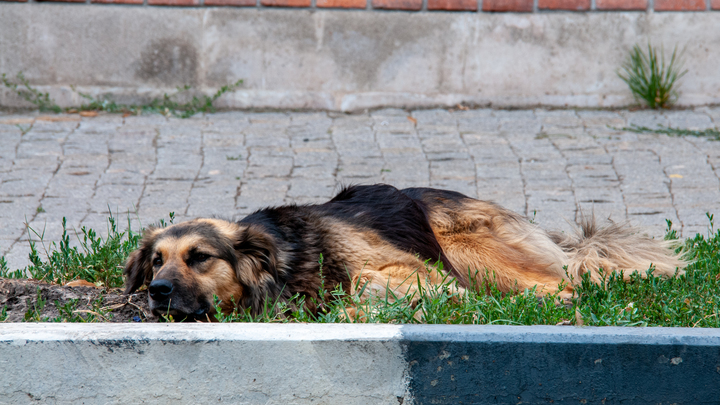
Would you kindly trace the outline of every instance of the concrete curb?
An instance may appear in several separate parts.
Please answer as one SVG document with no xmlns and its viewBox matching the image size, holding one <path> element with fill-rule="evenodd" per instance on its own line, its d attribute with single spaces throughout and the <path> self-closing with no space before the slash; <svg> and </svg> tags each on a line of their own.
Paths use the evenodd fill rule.
<svg viewBox="0 0 720 405">
<path fill-rule="evenodd" d="M 596 403 L 716 403 L 720 397 L 720 330 L 675 328 L 588 328 L 537 326 L 528 327 L 498 326 L 239 324 L 1 324 L 0 329 L 0 361 L 5 372 L 0 384 L 0 403 L 24 403 L 38 400 L 48 403 L 203 403 L 214 402 L 280 404 L 369 404 L 434 404 L 469 403 L 485 404 Z"/>
</svg>

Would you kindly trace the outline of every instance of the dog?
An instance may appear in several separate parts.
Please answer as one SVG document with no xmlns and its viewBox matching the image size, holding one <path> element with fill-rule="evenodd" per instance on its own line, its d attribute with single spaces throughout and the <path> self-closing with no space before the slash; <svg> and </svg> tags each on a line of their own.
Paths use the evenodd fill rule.
<svg viewBox="0 0 720 405">
<path fill-rule="evenodd" d="M 457 192 L 428 188 L 398 189 L 389 185 L 346 186 L 327 203 L 316 205 L 292 205 L 261 209 L 237 222 L 214 219 L 197 219 L 165 227 L 151 227 L 144 231 L 139 248 L 130 255 L 125 265 L 126 293 L 131 293 L 146 284 L 148 288 L 150 309 L 157 315 L 170 313 L 175 319 L 198 320 L 210 319 L 214 313 L 213 298 L 218 296 L 223 313 L 239 308 L 260 314 L 266 302 L 289 299 L 297 293 L 307 298 L 306 303 L 317 302 L 319 291 L 341 288 L 348 294 L 359 294 L 361 299 L 415 296 L 425 287 L 450 281 L 455 290 L 487 288 L 493 282 L 500 291 L 510 293 L 534 288 L 538 296 L 557 292 L 562 298 L 572 297 L 573 287 L 586 272 L 594 282 L 601 282 L 603 274 L 622 270 L 627 279 L 634 270 L 644 273 L 653 266 L 655 274 L 670 277 L 680 273 L 687 264 L 673 248 L 672 242 L 652 239 L 627 224 L 611 224 L 604 228 L 596 227 L 594 219 L 584 222 L 575 236 L 546 232 L 520 215 L 493 203 L 474 199 Z"/>
</svg>

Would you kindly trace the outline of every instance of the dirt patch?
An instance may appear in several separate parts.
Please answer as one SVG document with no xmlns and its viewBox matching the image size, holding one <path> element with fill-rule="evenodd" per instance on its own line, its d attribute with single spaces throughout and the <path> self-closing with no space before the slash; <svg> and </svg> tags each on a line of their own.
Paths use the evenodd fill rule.
<svg viewBox="0 0 720 405">
<path fill-rule="evenodd" d="M 158 319 L 152 315 L 148 307 L 148 299 L 146 290 L 127 295 L 122 294 L 122 289 L 106 289 L 83 286 L 73 287 L 47 283 L 34 280 L 0 278 L 0 321 L 7 322 L 141 322 L 154 322 Z"/>
</svg>

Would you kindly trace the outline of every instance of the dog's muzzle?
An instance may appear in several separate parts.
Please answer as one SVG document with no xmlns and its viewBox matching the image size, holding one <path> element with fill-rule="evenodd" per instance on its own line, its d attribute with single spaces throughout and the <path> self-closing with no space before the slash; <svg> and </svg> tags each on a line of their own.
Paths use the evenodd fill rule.
<svg viewBox="0 0 720 405">
<path fill-rule="evenodd" d="M 201 298 L 198 303 L 194 298 L 189 303 L 183 292 L 184 288 L 175 286 L 172 282 L 166 279 L 157 279 L 152 281 L 148 287 L 150 308 L 156 316 L 171 315 L 174 319 L 179 321 L 188 320 L 197 320 L 206 321 L 208 317 L 214 313 L 209 303 L 204 303 Z"/>
</svg>

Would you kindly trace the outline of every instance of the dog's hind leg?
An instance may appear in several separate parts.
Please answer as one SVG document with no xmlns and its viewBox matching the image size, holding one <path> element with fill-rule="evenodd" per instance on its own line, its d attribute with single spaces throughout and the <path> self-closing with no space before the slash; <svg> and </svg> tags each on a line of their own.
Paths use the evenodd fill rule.
<svg viewBox="0 0 720 405">
<path fill-rule="evenodd" d="M 546 232 L 517 214 L 491 203 L 465 198 L 453 205 L 441 204 L 430 206 L 429 220 L 436 237 L 444 252 L 454 266 L 463 285 L 478 289 L 487 288 L 490 283 L 495 284 L 500 291 L 509 292 L 535 288 L 538 295 L 554 294 L 566 279 L 563 267 L 567 263 L 568 256 L 550 237 Z M 572 296 L 572 290 L 566 287 L 560 294 Z"/>
<path fill-rule="evenodd" d="M 356 294 L 362 303 L 361 308 L 350 308 L 346 309 L 351 317 L 361 319 L 366 316 L 367 309 L 378 303 L 386 302 L 393 303 L 405 300 L 410 307 L 415 308 L 419 300 L 428 294 L 443 292 L 450 294 L 455 301 L 465 294 L 465 289 L 459 286 L 456 280 L 431 266 L 427 266 L 419 260 L 415 264 L 397 263 L 392 263 L 381 266 L 375 269 L 365 269 L 351 278 L 351 293 Z M 415 317 L 419 319 L 421 312 L 416 312 Z"/>
</svg>

